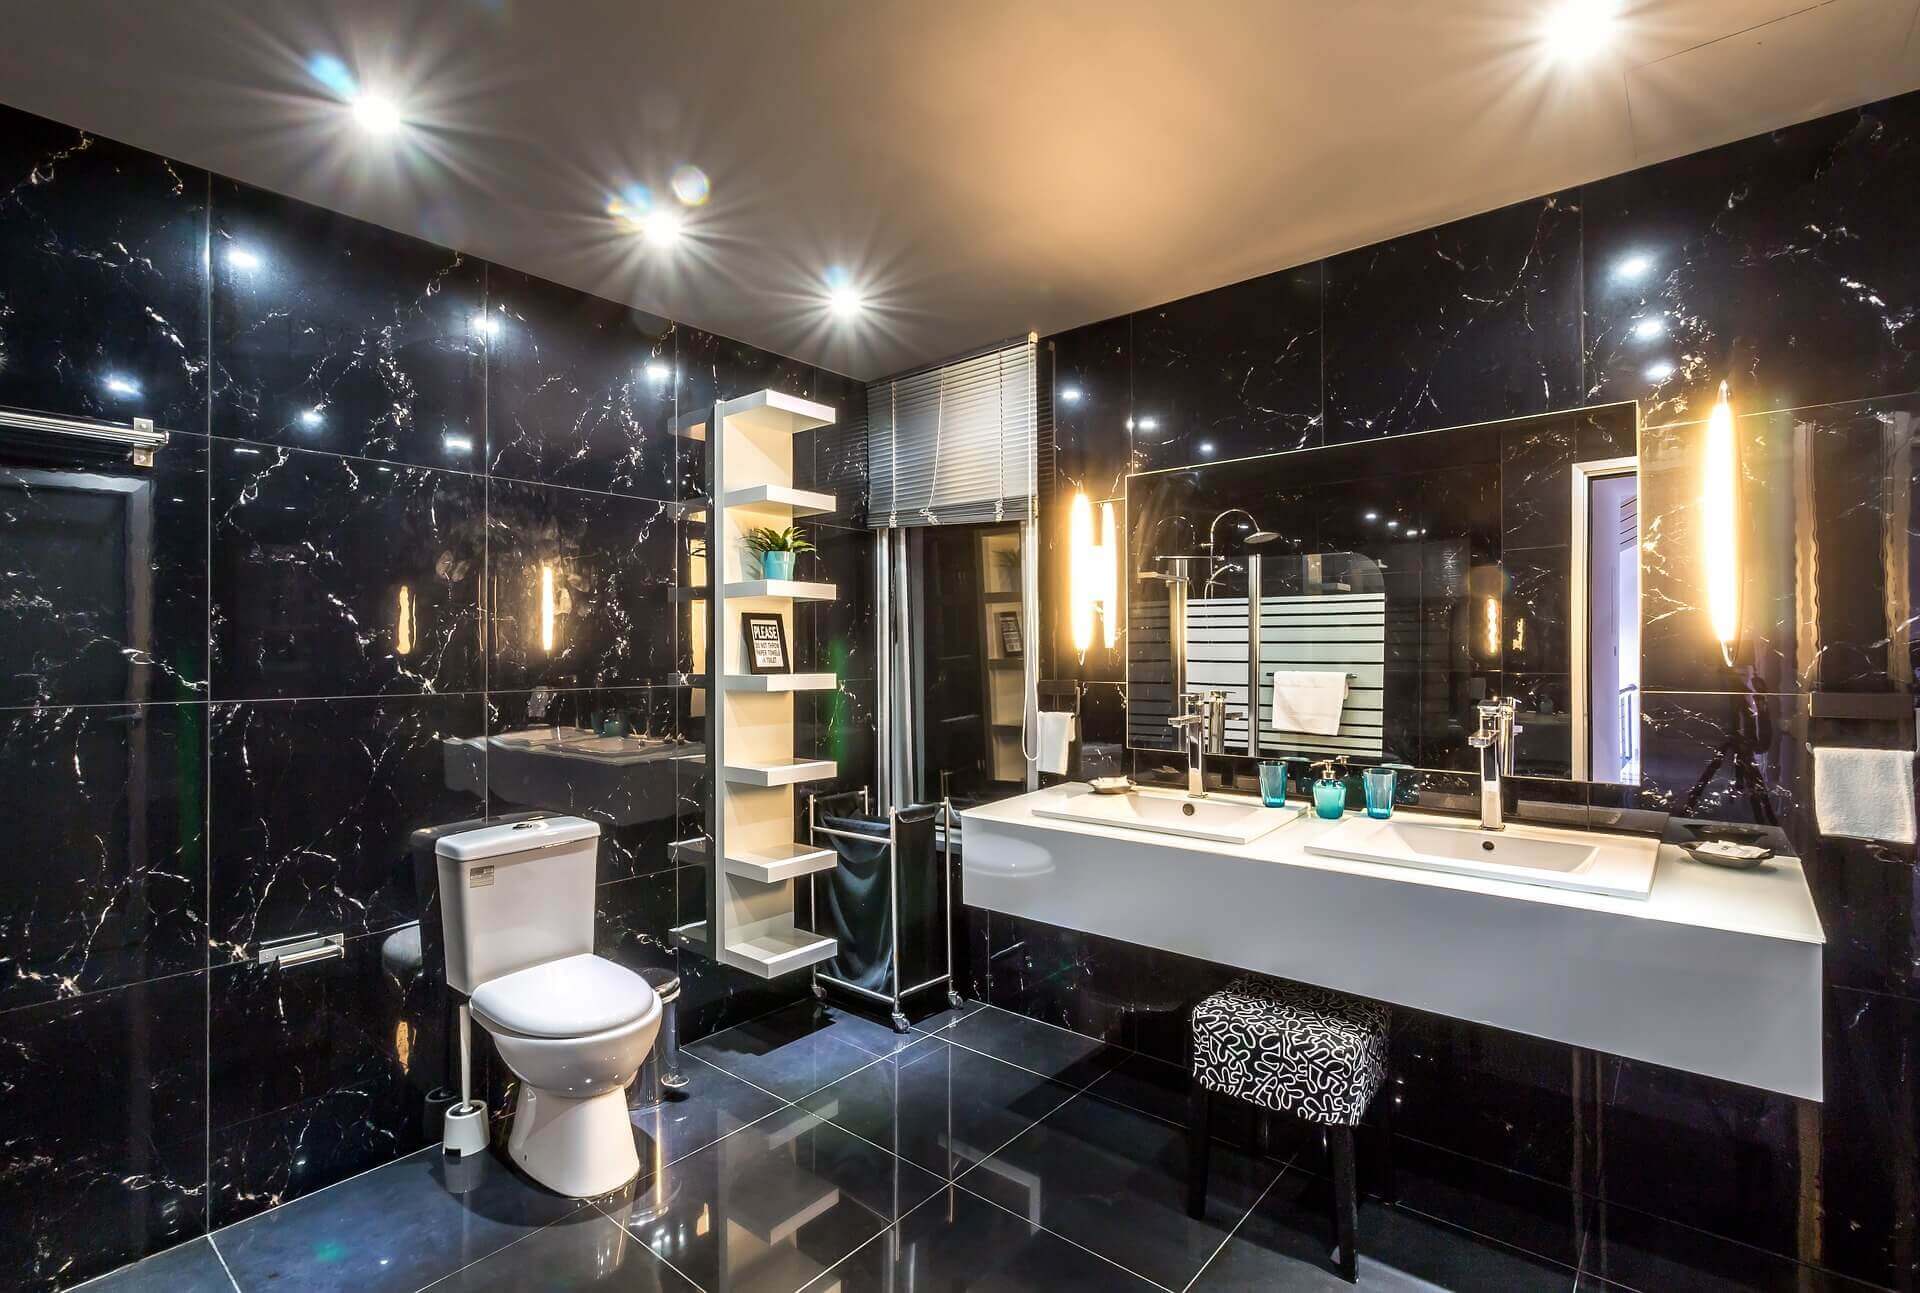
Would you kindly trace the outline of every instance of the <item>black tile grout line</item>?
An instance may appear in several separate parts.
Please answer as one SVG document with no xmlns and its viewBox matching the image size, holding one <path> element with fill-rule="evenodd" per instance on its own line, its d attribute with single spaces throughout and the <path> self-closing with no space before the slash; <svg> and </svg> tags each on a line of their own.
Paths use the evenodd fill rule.
<svg viewBox="0 0 1920 1293">
<path fill-rule="evenodd" d="M 1260 1193 L 1254 1202 L 1230 1229 L 1228 1233 L 1209 1255 L 1180 1293 L 1190 1293 L 1206 1271 L 1232 1241 L 1239 1230 L 1261 1205 L 1292 1168 L 1297 1154 L 1290 1156 L 1279 1172 Z"/>
<path fill-rule="evenodd" d="M 1129 1274 L 1155 1288 L 1166 1289 L 1168 1293 L 1176 1293 L 1165 1285 L 1132 1269 L 1086 1245 L 1047 1227 L 1027 1216 L 1007 1208 L 996 1201 L 955 1181 L 951 1185 L 969 1196 L 1018 1219 L 1033 1229 L 1051 1236 Z"/>
<path fill-rule="evenodd" d="M 0 1006 L 0 1019 L 20 1011 L 83 1002 L 107 994 L 204 973 L 215 967 L 203 964 L 203 966 L 174 971 L 54 996 L 39 1000 L 25 1001 L 10 1005 Z"/>
</svg>

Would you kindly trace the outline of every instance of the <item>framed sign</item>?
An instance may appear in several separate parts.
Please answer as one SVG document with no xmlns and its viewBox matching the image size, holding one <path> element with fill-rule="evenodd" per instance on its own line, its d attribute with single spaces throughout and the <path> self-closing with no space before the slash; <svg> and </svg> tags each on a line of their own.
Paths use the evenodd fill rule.
<svg viewBox="0 0 1920 1293">
<path fill-rule="evenodd" d="M 1023 639 L 1019 612 L 1012 611 L 999 611 L 997 615 L 997 625 L 1002 656 L 1006 658 L 1020 658 L 1023 654 Z"/>
<path fill-rule="evenodd" d="M 742 614 L 746 666 L 749 672 L 756 675 L 779 674 L 791 672 L 783 620 L 776 614 L 746 612 Z"/>
</svg>

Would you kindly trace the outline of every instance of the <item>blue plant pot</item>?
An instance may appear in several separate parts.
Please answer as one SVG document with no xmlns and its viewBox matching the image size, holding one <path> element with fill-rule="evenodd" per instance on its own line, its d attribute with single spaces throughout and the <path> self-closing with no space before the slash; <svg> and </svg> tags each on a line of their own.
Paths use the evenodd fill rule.
<svg viewBox="0 0 1920 1293">
<path fill-rule="evenodd" d="M 790 552 L 765 552 L 761 561 L 763 577 L 769 580 L 786 581 L 793 579 L 797 554 Z"/>
</svg>

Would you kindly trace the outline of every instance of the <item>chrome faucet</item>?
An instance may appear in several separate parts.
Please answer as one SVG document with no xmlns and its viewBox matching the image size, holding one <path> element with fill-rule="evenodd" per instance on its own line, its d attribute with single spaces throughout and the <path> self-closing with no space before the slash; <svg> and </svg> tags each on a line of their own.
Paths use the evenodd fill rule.
<svg viewBox="0 0 1920 1293">
<path fill-rule="evenodd" d="M 1188 798 L 1206 797 L 1204 766 L 1206 753 L 1224 753 L 1225 719 L 1225 693 L 1217 691 L 1181 693 L 1182 713 L 1168 720 L 1169 726 L 1184 732 L 1188 756 Z"/>
<path fill-rule="evenodd" d="M 1480 751 L 1480 826 L 1482 830 L 1495 831 L 1503 829 L 1502 778 L 1512 772 L 1513 738 L 1522 728 L 1515 723 L 1515 704 L 1510 700 L 1477 703 L 1478 729 L 1468 740 L 1469 745 Z"/>
</svg>

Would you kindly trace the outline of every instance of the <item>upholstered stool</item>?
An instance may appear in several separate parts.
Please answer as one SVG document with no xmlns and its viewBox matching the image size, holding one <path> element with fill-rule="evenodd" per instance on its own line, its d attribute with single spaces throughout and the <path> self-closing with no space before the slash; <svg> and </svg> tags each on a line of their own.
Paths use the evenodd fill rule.
<svg viewBox="0 0 1920 1293">
<path fill-rule="evenodd" d="M 1386 1005 L 1318 988 L 1246 975 L 1204 999 L 1194 1008 L 1189 1167 L 1189 1213 L 1196 1218 L 1204 1216 L 1210 1149 L 1213 1096 L 1228 1096 L 1266 1111 L 1282 1112 L 1325 1127 L 1333 1170 L 1335 1227 L 1340 1273 L 1351 1282 L 1357 1278 L 1357 1203 L 1353 1132 L 1387 1075 L 1388 1013 Z"/>
</svg>

